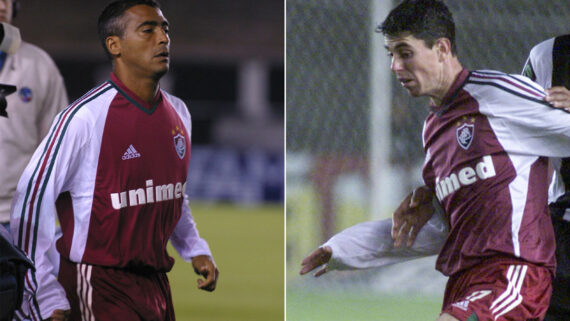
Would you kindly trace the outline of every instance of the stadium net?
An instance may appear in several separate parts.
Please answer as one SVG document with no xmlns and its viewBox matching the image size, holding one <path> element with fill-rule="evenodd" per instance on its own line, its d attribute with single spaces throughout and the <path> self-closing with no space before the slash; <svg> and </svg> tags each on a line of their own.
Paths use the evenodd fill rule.
<svg viewBox="0 0 570 321">
<path fill-rule="evenodd" d="M 389 61 L 384 50 L 382 35 L 374 32 L 375 27 L 398 2 L 361 0 L 286 0 L 286 7 L 286 95 L 286 183 L 288 288 L 304 281 L 296 275 L 301 259 L 334 233 L 361 221 L 390 216 L 402 197 L 413 187 L 421 184 L 420 170 L 423 159 L 421 143 L 421 127 L 427 112 L 425 99 L 411 99 L 390 74 Z M 570 32 L 570 7 L 567 0 L 489 0 L 483 1 L 455 0 L 446 2 L 453 13 L 456 24 L 458 55 L 467 69 L 493 69 L 519 74 L 532 46 L 548 38 Z M 380 272 L 357 274 L 366 283 Z M 433 271 L 433 262 L 428 260 L 423 269 Z M 376 77 L 388 79 L 388 83 L 375 81 Z M 339 279 L 347 278 L 344 273 L 337 273 Z"/>
</svg>

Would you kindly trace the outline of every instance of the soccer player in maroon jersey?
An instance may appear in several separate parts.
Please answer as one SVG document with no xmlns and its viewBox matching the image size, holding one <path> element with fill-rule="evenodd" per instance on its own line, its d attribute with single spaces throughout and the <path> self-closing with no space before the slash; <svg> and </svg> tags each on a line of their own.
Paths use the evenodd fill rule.
<svg viewBox="0 0 570 321">
<path fill-rule="evenodd" d="M 544 99 L 545 95 L 541 87 L 523 77 L 492 71 L 469 71 L 463 68 L 456 54 L 454 21 L 447 7 L 440 1 L 405 1 L 390 13 L 379 29 L 385 37 L 386 47 L 392 57 L 391 69 L 411 96 L 427 96 L 431 98 L 430 112 L 424 124 L 423 138 L 426 155 L 423 171 L 424 181 L 441 204 L 450 223 L 450 232 L 436 263 L 436 268 L 449 277 L 441 315 L 437 320 L 521 320 L 542 319 L 546 313 L 551 293 L 551 283 L 555 268 L 554 247 L 554 234 L 547 207 L 549 178 L 548 157 L 567 157 L 570 153 L 570 115 L 551 107 Z"/>
<path fill-rule="evenodd" d="M 160 88 L 159 81 L 169 69 L 170 55 L 169 25 L 157 2 L 150 0 L 121 0 L 109 4 L 100 15 L 97 25 L 100 39 L 114 67 L 109 80 L 95 88 L 70 105 L 57 116 L 48 134 L 33 156 L 19 182 L 11 213 L 11 229 L 17 243 L 35 262 L 36 274 L 27 276 L 26 286 L 36 294 L 26 312 L 31 319 L 74 320 L 175 320 L 167 272 L 172 268 L 175 260 L 167 254 L 166 247 L 169 240 L 182 258 L 191 262 L 196 273 L 204 277 L 198 279 L 198 288 L 207 291 L 215 290 L 219 273 L 208 245 L 199 235 L 188 205 L 185 192 L 190 156 L 191 121 L 189 112 L 183 101 Z M 49 273 L 54 269 L 45 252 L 54 241 L 55 215 L 59 217 L 63 235 L 56 243 L 61 259 L 58 278 Z"/>
<path fill-rule="evenodd" d="M 434 194 L 441 205 L 450 223 L 450 230 L 435 267 L 449 277 L 440 320 L 539 320 L 543 318 L 549 303 L 554 265 L 554 236 L 547 208 L 548 196 L 548 157 L 569 157 L 570 116 L 547 104 L 541 87 L 523 78 L 494 71 L 469 71 L 464 69 L 457 58 L 454 41 L 454 23 L 450 12 L 441 1 L 422 1 L 405 1 L 392 11 L 379 28 L 386 38 L 386 47 L 392 57 L 392 70 L 411 96 L 427 96 L 431 98 L 431 110 L 424 125 L 424 145 L 426 156 L 423 174 L 428 189 L 412 206 L 409 195 L 395 214 L 408 214 L 415 206 L 428 207 Z M 332 252 L 324 246 L 304 260 L 302 274 L 315 267 L 314 262 L 327 262 Z M 413 224 L 420 226 L 427 219 L 416 219 L 393 227 L 397 244 L 399 233 L 407 234 Z"/>
<path fill-rule="evenodd" d="M 425 187 L 420 187 L 406 197 L 394 213 L 393 224 L 391 220 L 371 221 L 358 224 L 337 234 L 303 260 L 301 274 L 305 274 L 319 267 L 314 276 L 318 277 L 332 269 L 362 269 L 382 266 L 425 256 L 437 254 L 448 232 L 442 225 L 444 221 L 431 217 L 435 207 L 431 204 L 432 196 Z M 556 238 L 556 249 L 557 267 L 551 300 L 544 321 L 559 321 L 566 320 L 570 314 L 570 252 L 570 195 L 568 191 L 570 184 L 570 159 L 552 160 L 557 170 L 553 178 L 554 183 L 562 180 L 562 189 L 552 183 L 549 192 L 549 205 Z M 545 99 L 554 107 L 564 109 L 570 112 L 570 71 L 570 35 L 562 35 L 544 41 L 533 47 L 523 70 L 523 74 L 547 89 Z M 418 241 L 413 242 L 421 229 Z M 399 247 L 405 242 L 407 247 Z M 431 224 L 424 224 L 429 220 Z"/>
</svg>

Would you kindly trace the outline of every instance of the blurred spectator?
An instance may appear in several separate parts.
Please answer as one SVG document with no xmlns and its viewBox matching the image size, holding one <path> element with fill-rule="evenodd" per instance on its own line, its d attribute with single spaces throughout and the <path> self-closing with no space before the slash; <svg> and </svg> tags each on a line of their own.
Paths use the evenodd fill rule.
<svg viewBox="0 0 570 321">
<path fill-rule="evenodd" d="M 10 205 L 20 176 L 36 148 L 47 133 L 55 115 L 69 103 L 63 79 L 56 65 L 47 53 L 36 46 L 23 41 L 15 54 L 0 53 L 0 83 L 14 85 L 18 88 L 16 93 L 7 97 L 7 108 L 8 118 L 0 117 L 0 183 L 0 223 L 8 228 L 10 219 Z M 11 0 L 0 0 L 0 22 L 11 23 L 18 11 L 19 2 Z"/>
</svg>

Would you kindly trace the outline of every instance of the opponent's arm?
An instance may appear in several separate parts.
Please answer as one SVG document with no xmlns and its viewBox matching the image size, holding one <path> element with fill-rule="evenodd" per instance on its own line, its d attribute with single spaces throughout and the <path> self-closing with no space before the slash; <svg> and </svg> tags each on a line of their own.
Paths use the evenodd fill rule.
<svg viewBox="0 0 570 321">
<path fill-rule="evenodd" d="M 552 47 L 555 39 L 551 38 L 533 47 L 530 52 L 523 68 L 522 75 L 527 77 L 541 86 L 545 88 L 546 95 L 543 99 L 550 104 L 550 106 L 570 112 L 570 93 L 568 89 L 563 86 L 555 86 L 550 88 L 552 80 Z M 554 113 L 554 116 L 542 124 L 547 129 L 554 128 L 556 132 L 564 132 L 569 118 L 567 114 Z M 565 149 L 566 143 L 564 141 L 565 137 L 555 138 L 556 141 L 563 141 L 561 149 Z M 529 115 L 529 118 L 535 120 L 540 119 L 543 115 Z M 558 153 L 553 155 L 545 155 L 553 157 L 564 157 L 569 156 Z M 542 142 L 537 146 L 549 146 L 548 142 Z M 547 109 L 542 110 L 551 114 L 551 110 Z M 534 128 L 531 133 L 532 138 L 536 130 Z M 537 150 L 531 146 L 530 150 Z"/>
<path fill-rule="evenodd" d="M 554 40 L 553 37 L 533 47 L 530 52 L 522 71 L 522 75 L 527 77 L 534 81 L 546 89 L 551 86 L 552 74 L 552 48 Z M 568 89 L 563 86 L 554 86 L 551 88 L 546 90 L 546 95 L 545 100 L 550 103 L 554 107 L 564 109 L 570 112 L 570 93 Z M 544 50 L 544 48 L 549 48 L 549 50 Z"/>
<path fill-rule="evenodd" d="M 551 104 L 554 107 L 566 110 L 566 111 L 570 112 L 570 91 L 566 88 L 562 86 L 556 86 L 546 90 L 546 95 L 545 100 Z"/>
</svg>

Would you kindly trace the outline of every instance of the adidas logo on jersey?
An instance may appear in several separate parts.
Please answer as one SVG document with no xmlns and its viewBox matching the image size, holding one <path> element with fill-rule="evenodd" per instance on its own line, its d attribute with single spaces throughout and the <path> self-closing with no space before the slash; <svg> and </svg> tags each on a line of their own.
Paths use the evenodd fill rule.
<svg viewBox="0 0 570 321">
<path fill-rule="evenodd" d="M 476 164 L 475 168 L 468 166 L 459 170 L 457 173 L 452 173 L 448 176 L 441 179 L 438 177 L 436 180 L 436 195 L 439 201 L 441 201 L 450 194 L 458 190 L 463 186 L 471 185 L 479 179 L 482 180 L 495 176 L 496 174 L 492 159 L 490 155 L 482 157 L 482 161 Z"/>
<path fill-rule="evenodd" d="M 132 144 L 131 144 L 127 150 L 125 152 L 122 157 L 122 160 L 124 160 L 141 157 L 141 154 L 134 148 Z"/>
</svg>

